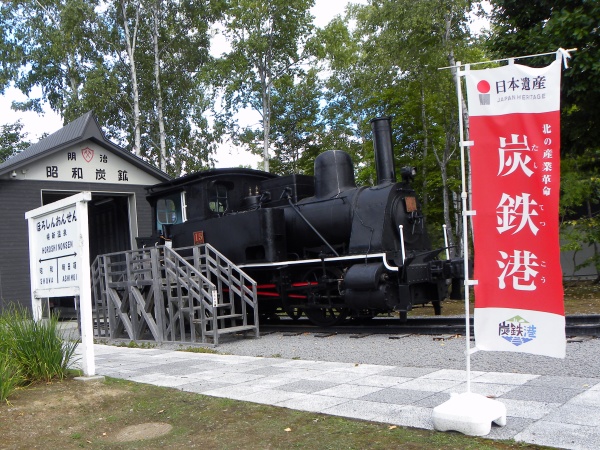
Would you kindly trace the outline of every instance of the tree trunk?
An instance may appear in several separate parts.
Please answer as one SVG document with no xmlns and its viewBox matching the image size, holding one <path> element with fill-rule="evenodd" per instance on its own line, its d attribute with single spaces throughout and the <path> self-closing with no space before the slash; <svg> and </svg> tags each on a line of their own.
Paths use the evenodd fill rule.
<svg viewBox="0 0 600 450">
<path fill-rule="evenodd" d="M 163 111 L 163 103 L 160 76 L 160 62 L 159 39 L 159 24 L 160 0 L 157 0 L 154 5 L 153 16 L 153 33 L 154 55 L 154 72 L 157 101 L 157 117 L 159 129 L 160 153 L 159 162 L 160 170 L 166 173 L 166 141 Z"/>
<path fill-rule="evenodd" d="M 123 16 L 123 21 L 126 43 L 126 49 L 130 65 L 130 72 L 132 87 L 133 100 L 134 144 L 133 152 L 138 156 L 141 156 L 141 129 L 139 93 L 139 89 L 137 79 L 137 71 L 135 61 L 135 53 L 137 42 L 137 35 L 139 22 L 140 6 L 139 1 L 136 5 L 135 24 L 134 22 L 133 36 L 131 36 L 128 21 L 125 1 L 121 0 L 121 5 Z"/>
<path fill-rule="evenodd" d="M 421 115 L 423 134 L 423 158 L 422 158 L 424 162 L 422 170 L 423 178 L 423 185 L 421 198 L 423 207 L 426 211 L 428 201 L 427 188 L 427 181 L 426 162 L 429 144 L 428 141 L 428 133 L 426 113 L 425 104 L 425 96 L 423 84 L 421 80 Z"/>
<path fill-rule="evenodd" d="M 470 159 L 470 149 L 468 146 L 465 151 L 465 165 L 464 169 L 466 172 L 465 177 L 467 186 L 463 186 L 463 189 L 466 190 L 467 194 L 468 209 L 471 210 L 471 184 Z M 469 116 L 468 109 L 464 94 L 458 100 L 461 104 L 462 108 L 463 128 L 464 132 L 463 137 L 464 141 L 469 141 Z M 445 18 L 445 34 L 444 38 L 447 45 L 450 39 L 451 23 L 451 18 L 448 13 Z M 449 45 L 448 48 L 448 55 L 447 55 L 449 66 L 454 67 L 456 66 L 456 62 L 453 50 Z M 455 83 L 461 83 L 457 68 L 453 68 L 451 71 Z M 463 250 L 462 246 L 467 246 L 468 242 L 462 242 L 459 236 L 457 236 L 462 245 L 458 254 L 463 255 Z M 470 217 L 471 225 L 471 231 L 472 229 L 472 217 Z"/>
</svg>

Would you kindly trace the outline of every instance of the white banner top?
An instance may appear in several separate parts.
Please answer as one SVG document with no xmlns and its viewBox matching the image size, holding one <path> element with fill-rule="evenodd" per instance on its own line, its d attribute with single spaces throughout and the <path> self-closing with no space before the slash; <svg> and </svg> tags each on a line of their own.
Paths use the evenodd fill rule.
<svg viewBox="0 0 600 450">
<path fill-rule="evenodd" d="M 475 92 L 479 95 L 468 95 L 468 102 L 469 115 L 473 116 L 504 115 L 508 114 L 519 113 L 525 110 L 529 113 L 542 113 L 558 110 L 560 105 L 560 91 L 554 87 L 560 86 L 560 70 L 556 70 L 556 65 L 560 66 L 561 62 L 557 60 L 545 68 L 534 68 L 517 64 L 510 64 L 501 67 L 471 71 L 467 64 L 465 72 L 469 92 Z"/>
</svg>

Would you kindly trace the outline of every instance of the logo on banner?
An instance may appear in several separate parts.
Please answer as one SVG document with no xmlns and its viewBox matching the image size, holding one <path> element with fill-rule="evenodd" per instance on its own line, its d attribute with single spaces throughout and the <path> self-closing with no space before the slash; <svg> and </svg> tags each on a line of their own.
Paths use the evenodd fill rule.
<svg viewBox="0 0 600 450">
<path fill-rule="evenodd" d="M 490 105 L 490 94 L 489 94 L 491 87 L 489 82 L 485 80 L 483 80 L 478 83 L 477 84 L 477 89 L 479 93 L 479 99 L 480 105 Z"/>
<path fill-rule="evenodd" d="M 522 317 L 517 315 L 498 324 L 498 335 L 512 344 L 516 346 L 519 346 L 533 340 L 537 337 L 536 335 L 537 327 Z"/>
<path fill-rule="evenodd" d="M 89 163 L 93 158 L 94 154 L 94 150 L 88 147 L 85 148 L 81 150 L 82 154 L 82 155 L 85 161 Z"/>
</svg>

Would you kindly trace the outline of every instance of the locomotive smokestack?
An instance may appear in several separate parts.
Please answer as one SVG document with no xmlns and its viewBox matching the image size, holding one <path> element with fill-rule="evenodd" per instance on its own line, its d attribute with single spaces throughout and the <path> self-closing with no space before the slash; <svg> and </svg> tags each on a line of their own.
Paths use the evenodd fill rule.
<svg viewBox="0 0 600 450">
<path fill-rule="evenodd" d="M 388 182 L 396 182 L 394 162 L 394 157 L 392 144 L 391 121 L 391 117 L 379 117 L 371 120 L 376 168 L 377 184 Z"/>
</svg>

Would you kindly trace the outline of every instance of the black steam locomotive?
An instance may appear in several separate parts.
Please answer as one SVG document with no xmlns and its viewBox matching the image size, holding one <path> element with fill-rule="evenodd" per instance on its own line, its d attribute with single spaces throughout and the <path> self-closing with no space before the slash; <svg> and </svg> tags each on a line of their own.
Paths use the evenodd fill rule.
<svg viewBox="0 0 600 450">
<path fill-rule="evenodd" d="M 442 249 L 431 249 L 419 203 L 410 183 L 415 174 L 413 168 L 402 170 L 402 182 L 396 182 L 389 117 L 372 120 L 377 178 L 377 185 L 370 187 L 356 187 L 351 159 L 347 153 L 335 150 L 324 152 L 315 159 L 314 177 L 298 174 L 282 176 L 251 169 L 212 169 L 150 187 L 148 198 L 155 214 L 155 232 L 171 240 L 174 248 L 185 247 L 204 242 L 209 243 L 257 281 L 260 313 L 267 316 L 282 310 L 295 319 L 305 314 L 312 323 L 324 326 L 335 324 L 349 317 L 370 318 L 380 313 L 398 312 L 403 319 L 413 305 L 431 302 L 437 315 L 441 310 L 440 302 L 447 296 L 449 280 L 454 279 L 458 287 L 463 276 L 462 260 L 440 260 L 436 257 Z"/>
</svg>

